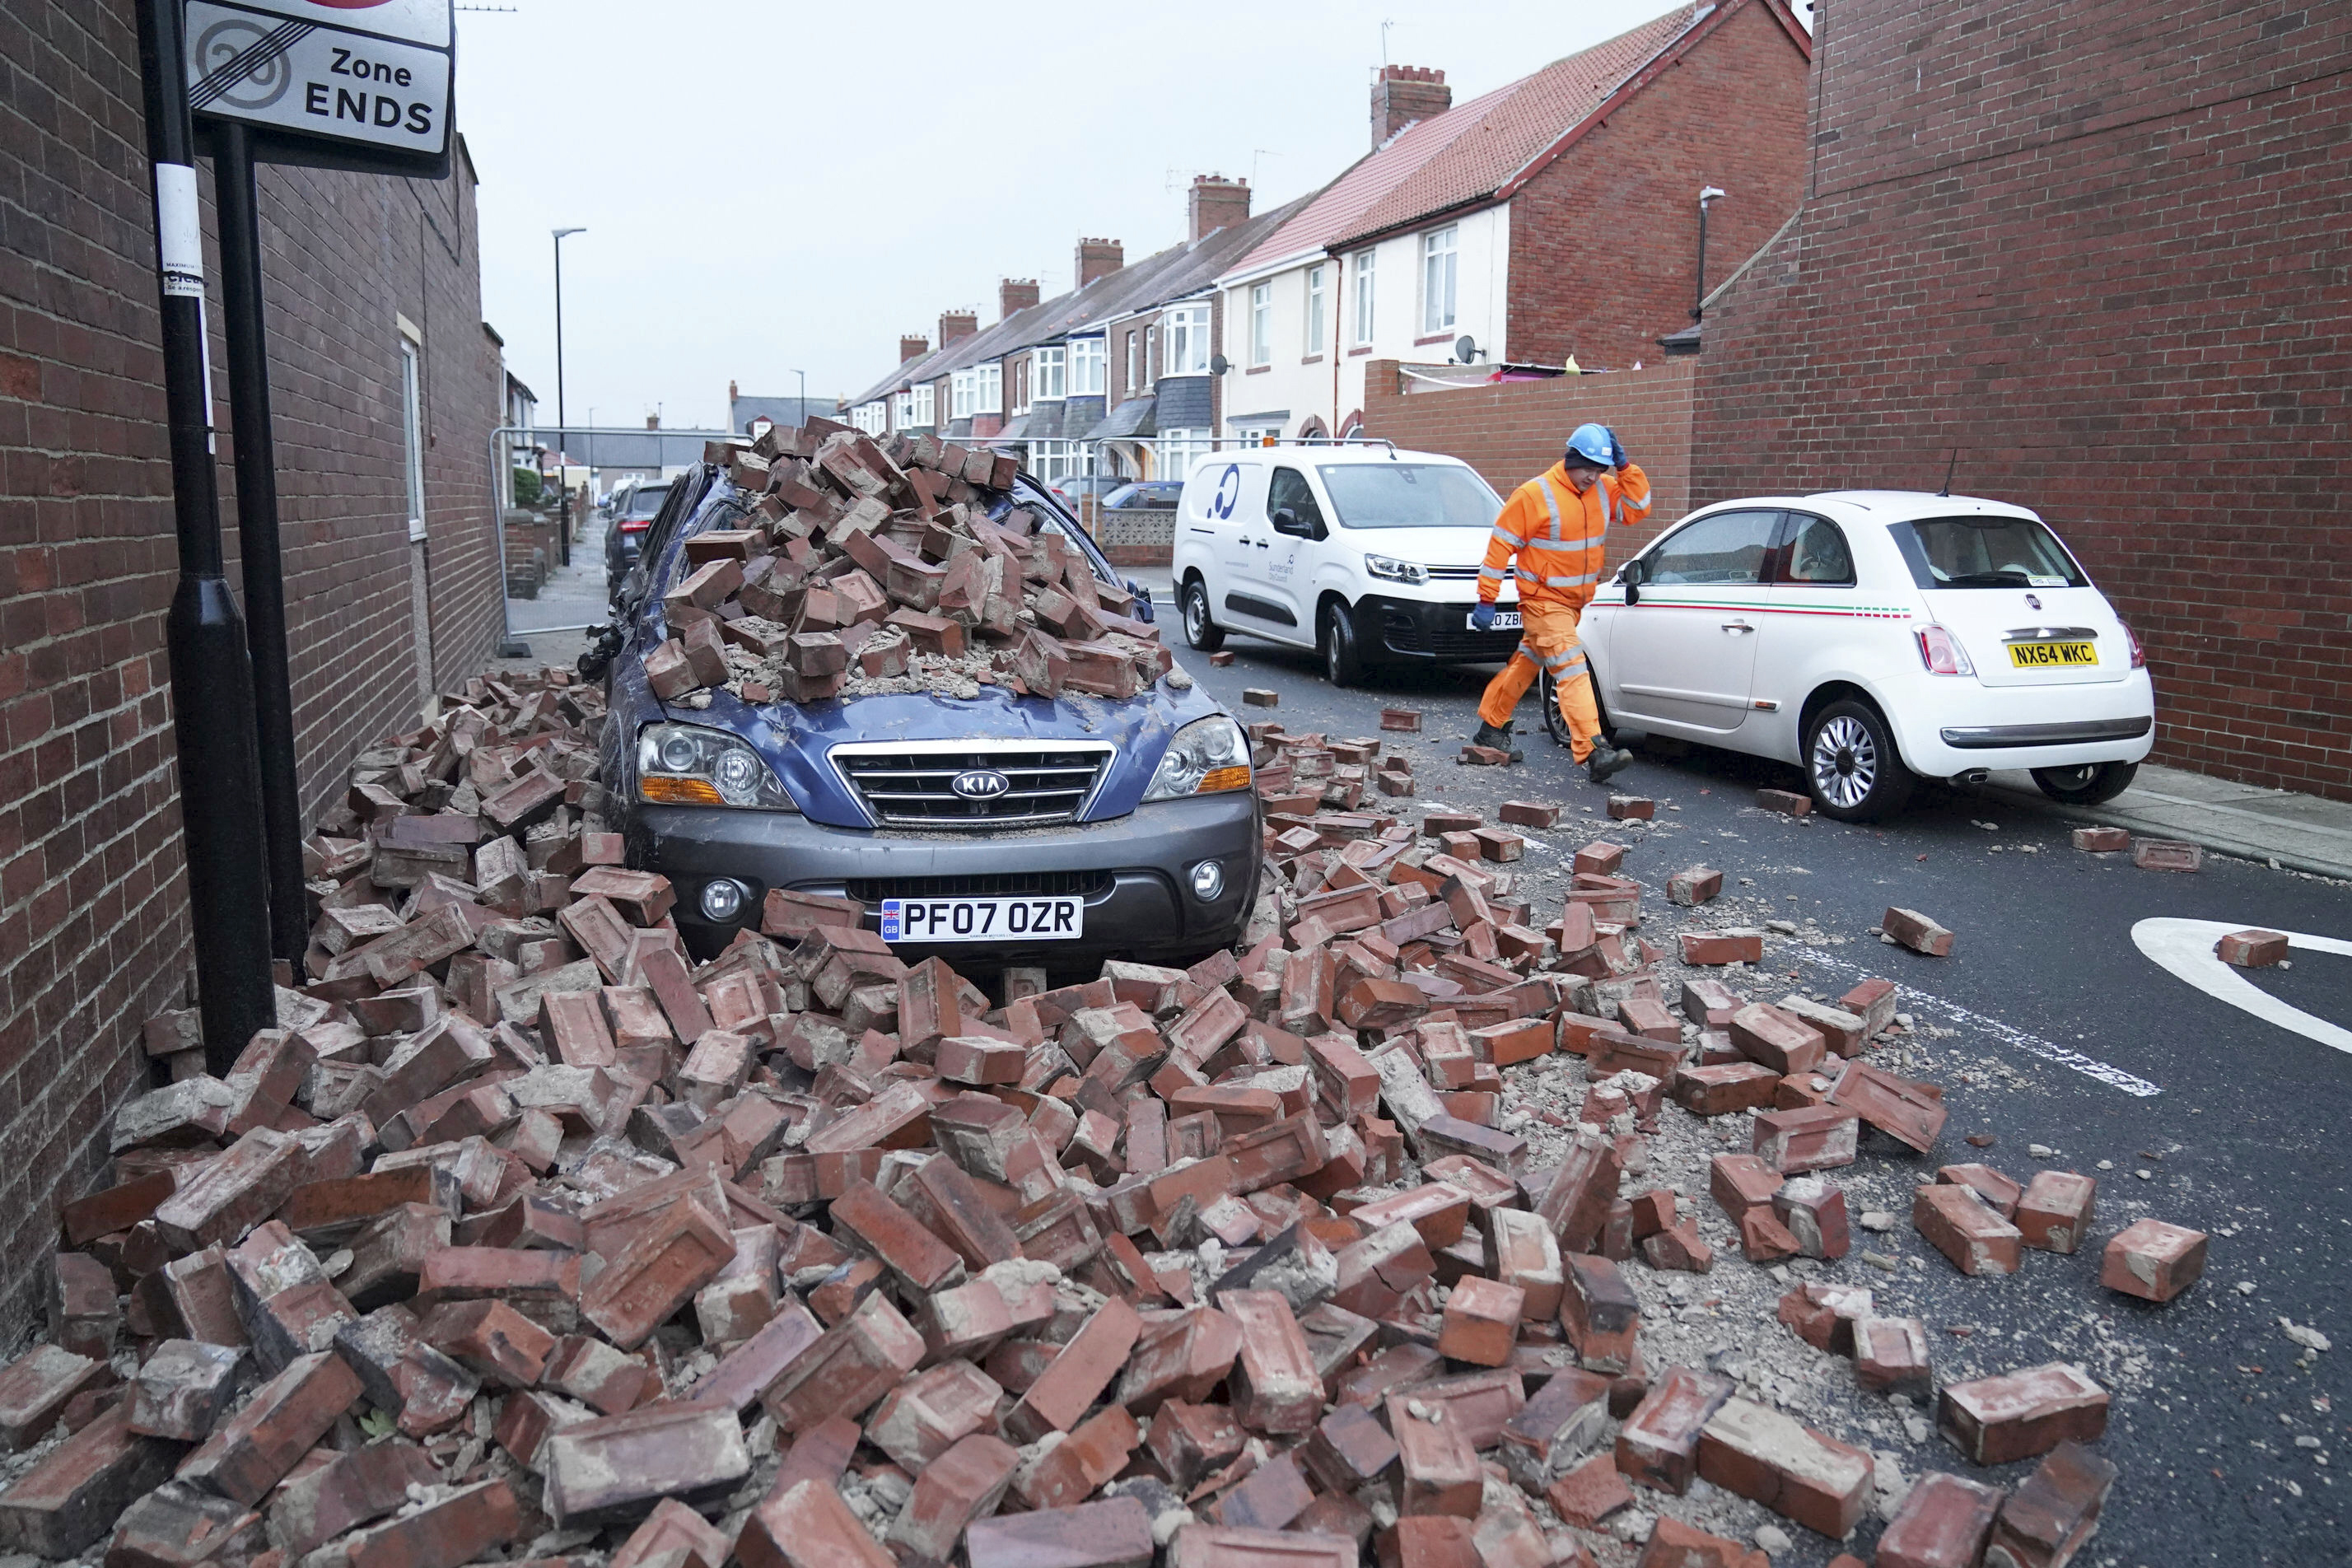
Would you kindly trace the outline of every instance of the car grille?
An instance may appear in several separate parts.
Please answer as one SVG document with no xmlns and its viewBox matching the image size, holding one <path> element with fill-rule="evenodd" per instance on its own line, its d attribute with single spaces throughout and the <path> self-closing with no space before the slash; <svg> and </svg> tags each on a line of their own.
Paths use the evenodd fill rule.
<svg viewBox="0 0 2352 1568">
<path fill-rule="evenodd" d="M 1521 639 L 1519 632 L 1501 630 L 1481 633 L 1459 625 L 1440 625 L 1433 630 L 1422 618 L 1392 609 L 1382 616 L 1381 639 L 1391 652 L 1402 655 L 1500 661 L 1509 658 Z M 1442 614 L 1449 621 L 1455 613 L 1449 605 Z M 1467 607 L 1458 613 L 1466 618 Z"/>
<path fill-rule="evenodd" d="M 1478 577 L 1481 568 L 1477 566 L 1431 565 L 1423 568 L 1431 580 L 1458 581 L 1474 580 Z"/>
<path fill-rule="evenodd" d="M 920 878 L 851 879 L 845 884 L 845 896 L 873 906 L 888 898 L 909 899 L 955 897 L 1031 897 L 1076 896 L 1091 899 L 1109 893 L 1115 880 L 1112 872 L 1093 870 Z"/>
<path fill-rule="evenodd" d="M 878 826 L 992 829 L 1073 822 L 1089 800 L 1113 750 L 1103 743 L 998 745 L 982 741 L 908 743 L 862 742 L 835 747 L 831 757 Z M 960 775 L 979 770 L 1003 774 L 1011 786 L 1002 795 L 972 800 L 957 794 L 951 785 Z"/>
</svg>

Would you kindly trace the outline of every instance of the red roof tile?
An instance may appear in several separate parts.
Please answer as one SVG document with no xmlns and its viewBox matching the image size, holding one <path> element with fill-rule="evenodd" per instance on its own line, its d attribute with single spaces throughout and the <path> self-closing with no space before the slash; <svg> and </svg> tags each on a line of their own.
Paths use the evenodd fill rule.
<svg viewBox="0 0 2352 1568">
<path fill-rule="evenodd" d="M 1234 267 L 1238 272 L 1408 224 L 1418 218 L 1494 195 L 1567 132 L 1600 108 L 1631 78 L 1726 6 L 1676 10 L 1426 121 L 1415 122 L 1353 166 Z"/>
</svg>

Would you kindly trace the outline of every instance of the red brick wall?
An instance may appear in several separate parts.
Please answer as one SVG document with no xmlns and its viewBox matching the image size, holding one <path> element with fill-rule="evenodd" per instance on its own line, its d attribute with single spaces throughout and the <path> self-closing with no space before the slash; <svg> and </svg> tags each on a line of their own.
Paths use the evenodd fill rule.
<svg viewBox="0 0 2352 1568">
<path fill-rule="evenodd" d="M 1653 483 L 1653 509 L 1646 527 L 1611 533 L 1606 553 L 1612 563 L 1623 559 L 1689 510 L 1693 382 L 1696 361 L 1679 357 L 1639 371 L 1485 384 L 1458 389 L 1405 394 L 1395 361 L 1376 361 L 1367 367 L 1365 434 L 1394 440 L 1400 447 L 1449 454 L 1470 463 L 1503 495 L 1559 460 L 1569 433 L 1586 421 L 1608 425 Z"/>
<path fill-rule="evenodd" d="M 2352 537 L 2341 479 L 2352 463 L 2346 280 L 2352 276 L 2352 192 L 2342 165 L 2352 134 L 2352 10 L 2288 0 L 2126 8 L 2078 0 L 2011 0 L 1967 8 L 1837 0 L 1822 16 L 1813 193 L 1798 226 L 1708 314 L 1697 389 L 1696 502 L 1752 491 L 1856 485 L 1937 488 L 1952 447 L 1961 448 L 1955 489 L 2033 505 L 2071 542 L 2147 646 L 2160 697 L 2157 760 L 2248 781 L 2352 799 Z"/>
<path fill-rule="evenodd" d="M 188 931 L 163 623 L 176 575 L 135 26 L 126 2 L 12 5 L 0 45 L 9 73 L 0 157 L 9 195 L 0 260 L 0 1342 L 37 1316 L 56 1205 L 95 1173 L 113 1105 L 146 1079 L 138 1026 L 183 998 Z M 288 170 L 266 177 L 262 203 L 296 700 L 306 799 L 315 813 L 361 745 L 417 713 L 394 310 L 425 328 L 435 650 L 445 674 L 466 674 L 488 649 L 498 618 L 485 448 L 499 394 L 479 321 L 471 182 L 436 186 Z M 226 420 L 226 349 L 214 340 L 217 416 Z M 224 509 L 233 522 L 227 432 L 219 442 Z"/>
<path fill-rule="evenodd" d="M 1507 355 L 1515 362 L 1559 364 L 1572 352 L 1585 368 L 1621 368 L 1660 358 L 1656 338 L 1687 326 L 1696 282 L 1697 191 L 1708 184 L 1727 191 L 1710 216 L 1709 271 L 1718 280 L 1731 272 L 1786 222 L 1803 196 L 1809 100 L 1805 53 L 1761 0 L 1736 5 L 1673 65 L 1528 184 L 1511 203 Z"/>
</svg>

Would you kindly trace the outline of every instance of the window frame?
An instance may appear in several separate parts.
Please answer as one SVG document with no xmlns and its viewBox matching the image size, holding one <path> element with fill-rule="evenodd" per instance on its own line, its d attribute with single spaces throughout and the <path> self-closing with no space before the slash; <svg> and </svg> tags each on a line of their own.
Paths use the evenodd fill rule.
<svg viewBox="0 0 2352 1568">
<path fill-rule="evenodd" d="M 973 416 L 989 415 L 1002 416 L 1003 409 L 1003 368 L 1001 362 L 992 361 L 976 367 L 975 407 Z"/>
<path fill-rule="evenodd" d="M 936 425 L 936 399 L 934 384 L 924 382 L 912 388 L 913 405 L 908 423 L 910 427 L 930 427 Z"/>
<path fill-rule="evenodd" d="M 1065 345 L 1041 345 L 1033 351 L 1030 362 L 1029 384 L 1025 388 L 1024 407 L 1037 401 L 1061 401 L 1067 397 L 1067 358 Z"/>
<path fill-rule="evenodd" d="M 1423 337 L 1454 331 L 1459 322 L 1458 300 L 1459 223 L 1423 232 L 1422 239 Z M 1442 320 L 1437 308 L 1442 294 L 1443 301 Z M 1442 268 L 1442 281 L 1433 276 Z"/>
<path fill-rule="evenodd" d="M 1168 330 L 1161 367 L 1164 377 L 1210 374 L 1211 310 L 1206 302 L 1171 307 L 1161 318 Z"/>
<path fill-rule="evenodd" d="M 404 477 L 408 504 L 407 531 L 412 541 L 425 538 L 425 506 L 421 347 L 404 334 L 400 342 L 404 438 Z"/>
<path fill-rule="evenodd" d="M 1143 387 L 1148 384 L 1144 374 L 1146 369 L 1145 337 L 1149 328 L 1136 326 L 1126 333 L 1126 362 L 1124 393 L 1129 398 L 1139 395 Z"/>
<path fill-rule="evenodd" d="M 1106 337 L 1093 336 L 1069 340 L 1067 396 L 1107 396 L 1108 347 Z"/>
<path fill-rule="evenodd" d="M 1249 305 L 1250 324 L 1249 336 L 1249 364 L 1253 367 L 1271 364 L 1273 348 L 1272 303 L 1272 281 L 1265 280 L 1251 285 Z"/>
<path fill-rule="evenodd" d="M 1374 342 L 1377 330 L 1377 292 L 1378 283 L 1377 249 L 1374 246 L 1355 252 L 1349 258 L 1355 294 L 1351 317 L 1352 346 L 1369 346 Z"/>
<path fill-rule="evenodd" d="M 1320 355 L 1327 348 L 1326 313 L 1328 302 L 1326 264 L 1319 264 L 1306 269 L 1306 319 L 1304 324 L 1304 352 L 1307 356 Z"/>
</svg>

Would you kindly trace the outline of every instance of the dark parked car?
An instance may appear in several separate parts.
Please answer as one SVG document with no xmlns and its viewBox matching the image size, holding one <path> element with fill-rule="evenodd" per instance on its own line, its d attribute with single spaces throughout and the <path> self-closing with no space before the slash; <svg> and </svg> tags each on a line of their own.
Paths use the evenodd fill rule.
<svg viewBox="0 0 2352 1568">
<path fill-rule="evenodd" d="M 1153 480 L 1128 483 L 1109 492 L 1101 503 L 1106 510 L 1173 510 L 1179 505 L 1183 487 L 1182 480 Z"/>
<path fill-rule="evenodd" d="M 622 582 L 639 560 L 642 542 L 670 495 L 674 481 L 656 479 L 633 483 L 615 494 L 606 531 L 605 546 L 609 596 L 616 596 Z"/>
<path fill-rule="evenodd" d="M 677 889 L 677 921 L 691 950 L 708 954 L 758 921 L 770 889 L 853 898 L 865 906 L 867 924 L 910 961 L 939 951 L 964 967 L 974 957 L 1091 976 L 1105 957 L 1186 963 L 1238 941 L 1256 899 L 1262 818 L 1241 726 L 1189 680 L 1165 677 L 1129 700 L 1019 697 L 994 684 L 966 699 L 929 691 L 752 705 L 719 688 L 705 709 L 664 702 L 648 685 L 644 657 L 667 637 L 661 595 L 682 576 L 685 540 L 706 530 L 743 528 L 751 500 L 715 468 L 702 465 L 679 480 L 645 538 L 645 558 L 622 586 L 603 757 L 631 866 L 666 873 Z M 979 490 L 992 518 L 1022 506 L 1080 551 L 1100 580 L 1117 584 L 1114 569 L 1046 492 L 1023 476 L 1011 490 Z M 647 773 L 669 787 L 704 780 L 727 805 L 660 805 L 644 794 Z"/>
</svg>

